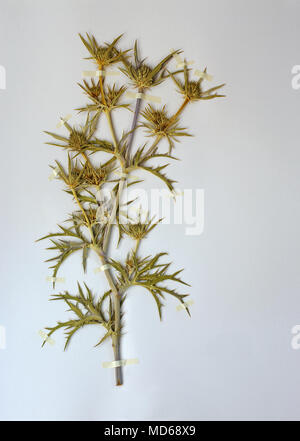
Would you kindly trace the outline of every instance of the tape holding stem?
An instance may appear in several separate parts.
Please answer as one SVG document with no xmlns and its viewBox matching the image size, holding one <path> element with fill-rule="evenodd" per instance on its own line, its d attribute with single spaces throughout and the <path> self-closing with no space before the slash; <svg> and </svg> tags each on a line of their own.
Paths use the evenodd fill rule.
<svg viewBox="0 0 300 441">
<path fill-rule="evenodd" d="M 100 267 L 98 267 L 94 269 L 94 273 L 97 273 L 103 271 L 103 272 L 108 269 L 110 269 L 108 268 L 112 265 L 108 264 L 105 264 Z"/>
<path fill-rule="evenodd" d="M 126 366 L 134 364 L 139 364 L 139 360 L 136 358 L 134 359 L 130 359 L 120 360 L 109 362 L 103 362 L 102 365 L 103 368 L 113 368 Z"/>
</svg>

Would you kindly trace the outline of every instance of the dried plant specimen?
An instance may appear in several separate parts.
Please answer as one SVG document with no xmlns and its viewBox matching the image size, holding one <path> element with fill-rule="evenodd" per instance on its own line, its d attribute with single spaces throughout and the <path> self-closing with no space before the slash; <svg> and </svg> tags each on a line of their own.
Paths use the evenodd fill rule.
<svg viewBox="0 0 300 441">
<path fill-rule="evenodd" d="M 106 340 L 111 339 L 115 361 L 121 360 L 120 344 L 122 332 L 123 304 L 130 287 L 136 286 L 149 292 L 154 299 L 161 319 L 163 303 L 170 294 L 183 304 L 187 295 L 169 287 L 167 282 L 188 286 L 180 277 L 181 270 L 171 271 L 169 262 L 165 263 L 166 252 L 143 256 L 140 251 L 140 244 L 161 221 L 140 214 L 134 219 L 122 213 L 121 197 L 127 185 L 135 185 L 142 180 L 127 181 L 133 171 L 143 170 L 162 180 L 170 192 L 174 191 L 174 181 L 165 174 L 166 165 L 164 161 L 175 159 L 171 154 L 180 138 L 190 136 L 180 122 L 181 115 L 186 105 L 202 100 L 208 100 L 223 96 L 218 93 L 223 84 L 205 90 L 203 84 L 208 77 L 205 69 L 196 81 L 191 79 L 191 70 L 184 61 L 172 72 L 168 68 L 182 51 L 173 51 L 155 65 L 140 59 L 137 42 L 132 50 L 119 49 L 121 35 L 111 43 L 98 44 L 95 37 L 88 35 L 80 37 L 88 52 L 88 58 L 97 68 L 89 74 L 93 77 L 79 84 L 88 100 L 86 106 L 75 109 L 86 116 L 84 126 L 72 126 L 66 121 L 61 121 L 67 135 L 46 132 L 52 139 L 47 144 L 65 149 L 67 154 L 67 162 L 64 167 L 58 160 L 52 167 L 56 176 L 64 185 L 64 189 L 72 198 L 76 206 L 64 225 L 59 225 L 59 230 L 40 238 L 50 240 L 49 250 L 56 252 L 55 256 L 50 258 L 54 288 L 62 264 L 76 252 L 82 253 L 82 263 L 85 273 L 90 253 L 97 253 L 101 267 L 100 276 L 107 279 L 109 290 L 95 294 L 86 283 L 78 283 L 77 293 L 66 291 L 53 295 L 52 300 L 62 300 L 74 316 L 70 320 L 56 322 L 55 326 L 47 328 L 49 338 L 55 331 L 64 328 L 66 336 L 65 348 L 67 348 L 73 335 L 84 326 L 93 324 L 103 328 L 97 347 Z M 178 110 L 173 115 L 165 105 L 159 107 L 148 103 L 142 111 L 143 100 L 148 92 L 164 81 L 172 81 L 183 100 Z M 119 140 L 115 130 L 116 118 L 119 109 L 130 109 L 130 103 L 125 100 L 127 87 L 135 89 L 136 100 L 130 129 Z M 112 259 L 109 247 L 113 228 L 118 228 L 118 246 L 126 235 L 133 243 L 131 252 L 125 255 L 123 260 Z M 100 139 L 102 117 L 106 119 L 111 135 L 111 140 Z M 147 139 L 144 145 L 134 146 L 134 136 L 137 130 L 142 130 Z M 127 83 L 119 87 L 113 80 L 116 69 L 120 71 Z M 122 368 L 118 365 L 115 369 L 116 385 L 122 385 Z M 111 187 L 111 197 L 104 196 L 104 189 Z M 152 159 L 162 161 L 161 165 L 152 165 Z M 103 153 L 108 158 L 103 162 Z M 128 206 L 133 201 L 127 201 Z"/>
</svg>

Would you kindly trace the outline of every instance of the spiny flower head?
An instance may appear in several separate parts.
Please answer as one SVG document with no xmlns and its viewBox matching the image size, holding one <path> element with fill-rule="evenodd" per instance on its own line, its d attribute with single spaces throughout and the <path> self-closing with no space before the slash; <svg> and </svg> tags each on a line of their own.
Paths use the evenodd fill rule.
<svg viewBox="0 0 300 441">
<path fill-rule="evenodd" d="M 94 78 L 91 78 L 91 84 L 90 84 L 85 80 L 83 80 L 83 85 L 79 83 L 78 84 L 84 91 L 87 96 L 93 99 L 97 99 L 99 96 L 101 92 L 100 82 L 95 82 Z"/>
<path fill-rule="evenodd" d="M 106 109 L 111 110 L 118 107 L 128 108 L 130 104 L 119 104 L 119 102 L 122 96 L 126 90 L 127 88 L 124 86 L 118 87 L 114 84 L 113 86 L 108 86 L 106 89 L 105 97 L 106 103 Z"/>
<path fill-rule="evenodd" d="M 81 181 L 83 186 L 87 187 L 88 186 L 93 186 L 100 187 L 107 179 L 107 177 L 111 170 L 107 167 L 101 167 L 95 168 L 88 162 L 86 162 L 83 167 L 84 168 L 74 168 L 74 174 L 76 174 L 81 177 Z"/>
<path fill-rule="evenodd" d="M 83 43 L 91 55 L 92 56 L 86 59 L 93 59 L 97 64 L 101 68 L 120 61 L 122 58 L 126 59 L 126 54 L 129 50 L 121 51 L 116 48 L 116 45 L 122 36 L 122 35 L 118 36 L 112 43 L 105 43 L 104 46 L 99 46 L 94 36 L 87 34 L 87 40 L 80 34 L 79 35 Z"/>
<path fill-rule="evenodd" d="M 142 221 L 140 212 L 138 218 L 135 222 L 130 222 L 127 224 L 122 224 L 120 225 L 122 232 L 123 232 L 130 237 L 135 240 L 141 240 L 145 238 L 150 232 L 162 219 L 159 219 L 157 222 L 153 223 L 154 218 L 150 219 L 149 220 L 148 214 L 146 220 Z"/>
<path fill-rule="evenodd" d="M 76 127 L 72 127 L 66 122 L 64 122 L 64 126 L 66 127 L 69 132 L 69 136 L 67 137 L 55 134 L 51 132 L 45 131 L 45 133 L 51 136 L 56 140 L 65 143 L 61 144 L 56 142 L 46 142 L 46 144 L 57 146 L 72 151 L 79 153 L 83 152 L 87 149 L 92 146 L 90 141 L 96 129 L 96 125 L 90 119 L 88 115 L 84 126 Z"/>
<path fill-rule="evenodd" d="M 119 87 L 114 84 L 111 86 L 108 85 L 105 89 L 105 98 L 104 103 L 100 91 L 100 86 L 96 85 L 85 87 L 79 84 L 82 89 L 86 91 L 86 93 L 89 97 L 92 100 L 93 104 L 87 104 L 86 106 L 75 109 L 81 112 L 96 112 L 101 113 L 103 109 L 110 111 L 117 108 L 129 108 L 130 104 L 126 103 L 120 104 L 120 101 L 123 95 L 127 88 L 124 86 Z"/>
<path fill-rule="evenodd" d="M 123 69 L 124 74 L 125 73 L 127 77 L 131 79 L 134 87 L 144 89 L 149 88 L 154 85 L 159 84 L 157 81 L 156 84 L 154 78 L 151 74 L 152 70 L 149 66 L 145 65 L 138 67 L 137 68 L 132 65 L 128 65 L 126 69 Z"/>
<path fill-rule="evenodd" d="M 59 169 L 58 176 L 58 177 L 62 179 L 69 189 L 74 190 L 82 186 L 82 176 L 84 171 L 83 167 L 79 173 L 78 170 L 77 162 L 76 160 L 74 166 L 70 155 L 68 155 L 68 171 L 66 172 L 62 166 L 57 160 L 56 163 Z"/>
<path fill-rule="evenodd" d="M 87 209 L 85 209 L 85 213 L 89 221 L 89 223 L 92 227 L 93 226 L 98 223 L 97 218 L 97 210 L 94 208 L 90 207 Z M 82 212 L 80 211 L 73 213 L 73 215 L 77 220 L 78 223 L 82 225 L 88 226 L 87 223 L 86 219 Z"/>
<path fill-rule="evenodd" d="M 202 85 L 204 78 L 200 77 L 198 81 L 189 81 L 189 70 L 185 64 L 184 69 L 184 80 L 183 82 L 177 79 L 174 74 L 169 72 L 170 76 L 178 87 L 180 93 L 189 101 L 207 100 L 219 97 L 223 97 L 226 95 L 221 95 L 215 92 L 222 87 L 226 84 L 222 84 L 218 86 L 211 88 L 207 90 L 203 90 Z M 204 74 L 207 70 L 205 67 Z"/>
<path fill-rule="evenodd" d="M 75 129 L 74 128 L 70 134 L 69 133 L 68 145 L 69 149 L 75 151 L 79 151 L 81 150 L 87 145 L 88 141 L 86 136 L 84 132 L 80 130 Z"/>
<path fill-rule="evenodd" d="M 169 154 L 174 146 L 174 141 L 177 141 L 177 137 L 184 136 L 192 136 L 184 131 L 187 129 L 178 125 L 179 119 L 173 117 L 169 117 L 165 106 L 159 109 L 155 109 L 150 103 L 142 113 L 142 115 L 146 121 L 142 122 L 141 126 L 145 128 L 149 136 L 164 137 L 168 140 L 169 144 Z"/>
<path fill-rule="evenodd" d="M 145 60 L 140 60 L 138 52 L 137 42 L 135 42 L 134 53 L 135 63 L 131 63 L 126 60 L 128 59 L 123 59 L 124 68 L 119 69 L 132 81 L 133 87 L 144 90 L 157 85 L 161 83 L 165 79 L 164 74 L 164 69 L 166 65 L 171 59 L 175 53 L 171 53 L 162 60 L 153 68 L 149 65 L 145 63 Z M 180 53 L 177 50 L 176 53 Z"/>
</svg>

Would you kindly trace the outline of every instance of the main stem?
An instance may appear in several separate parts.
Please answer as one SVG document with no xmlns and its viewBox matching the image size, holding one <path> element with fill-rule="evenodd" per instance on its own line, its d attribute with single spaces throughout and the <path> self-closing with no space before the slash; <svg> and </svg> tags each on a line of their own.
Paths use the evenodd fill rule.
<svg viewBox="0 0 300 441">
<path fill-rule="evenodd" d="M 112 345 L 114 353 L 114 357 L 115 361 L 120 360 L 120 339 L 121 317 L 120 305 L 121 297 L 115 285 L 109 270 L 104 271 L 113 294 L 113 298 L 115 319 L 114 333 L 112 337 Z M 109 221 L 104 237 L 103 246 L 103 252 L 99 251 L 99 256 L 103 265 L 106 262 L 105 255 L 108 249 L 111 233 L 111 229 L 116 217 L 117 212 L 124 187 L 126 183 L 124 176 L 120 179 L 114 206 Z M 129 153 L 133 143 L 135 133 L 141 106 L 142 99 L 137 97 L 130 134 L 127 149 L 127 161 L 129 158 Z M 110 111 L 106 110 L 106 115 L 109 127 L 113 140 L 115 151 L 118 152 L 118 144 L 111 117 Z M 115 367 L 116 385 L 122 385 L 122 367 Z M 185 100 L 178 110 L 171 119 L 173 122 L 183 110 L 189 101 L 187 98 Z M 103 104 L 106 105 L 102 76 L 99 78 Z M 154 149 L 160 140 L 159 136 L 151 149 Z M 136 253 L 139 246 L 140 241 L 137 241 L 135 251 Z M 123 173 L 124 173 L 126 164 L 121 164 Z M 139 89 L 139 93 L 143 93 L 143 89 Z"/>
<path fill-rule="evenodd" d="M 115 317 L 114 316 L 115 323 L 114 330 L 115 332 L 112 337 L 112 344 L 115 361 L 120 360 L 120 340 L 121 318 L 121 314 L 120 307 L 121 297 L 117 290 L 113 290 L 114 296 L 113 300 Z M 124 176 L 120 180 L 114 205 L 104 237 L 103 246 L 103 252 L 106 253 L 108 249 L 111 233 L 112 226 L 116 218 L 118 208 L 120 204 L 120 200 L 126 183 Z M 135 110 L 131 130 L 130 136 L 127 148 L 128 153 L 133 143 L 134 136 L 141 105 L 141 100 L 139 97 L 136 102 Z M 111 117 L 110 112 L 106 111 L 107 120 L 112 136 L 116 153 L 118 150 L 118 145 Z M 115 367 L 116 385 L 122 385 L 122 367 Z M 102 79 L 100 76 L 100 81 L 101 89 L 104 95 Z M 126 164 L 121 164 L 123 173 L 125 173 L 125 168 Z M 105 98 L 103 100 L 105 103 Z"/>
<path fill-rule="evenodd" d="M 113 294 L 114 302 L 115 326 L 114 333 L 112 337 L 112 343 L 114 354 L 115 361 L 120 359 L 119 348 L 120 321 L 120 299 L 119 294 L 109 269 L 105 269 L 104 272 L 110 287 Z M 92 243 L 92 247 L 99 257 L 103 265 L 107 264 L 106 263 L 105 255 L 102 249 L 96 244 L 92 226 L 80 201 L 78 198 L 76 191 L 72 188 L 71 190 L 74 197 L 79 207 L 82 212 L 84 217 L 91 236 Z M 120 367 L 117 367 L 115 371 L 116 379 L 116 385 L 122 385 L 122 371 Z"/>
<path fill-rule="evenodd" d="M 142 98 L 137 98 L 135 108 L 132 124 L 130 133 L 129 138 L 127 149 L 127 157 L 129 157 L 129 152 L 132 146 L 136 129 L 138 118 L 141 106 L 142 100 Z M 139 93 L 143 93 L 143 89 L 139 87 L 138 92 Z"/>
<path fill-rule="evenodd" d="M 109 270 L 105 270 L 105 274 L 113 293 L 114 315 L 115 326 L 114 327 L 114 333 L 112 337 L 112 343 L 115 361 L 120 360 L 120 340 L 121 318 L 120 303 L 121 297 L 115 285 Z M 113 209 L 105 232 L 103 244 L 103 255 L 100 251 L 99 257 L 105 265 L 105 255 L 108 249 L 112 226 L 116 218 L 116 216 L 123 190 L 125 186 L 125 180 L 123 176 L 119 182 L 118 189 Z M 137 99 L 135 111 L 128 145 L 128 152 L 131 147 L 133 141 L 133 137 L 136 126 L 141 103 L 141 99 Z M 118 153 L 118 144 L 111 117 L 110 111 L 106 109 L 105 111 L 109 127 L 112 137 L 116 153 Z M 115 367 L 116 385 L 122 385 L 122 371 L 121 367 Z M 105 96 L 102 75 L 99 79 L 103 105 L 106 105 L 106 101 Z M 121 161 L 122 172 L 125 173 L 126 164 Z M 102 70 L 102 66 L 98 67 Z"/>
</svg>

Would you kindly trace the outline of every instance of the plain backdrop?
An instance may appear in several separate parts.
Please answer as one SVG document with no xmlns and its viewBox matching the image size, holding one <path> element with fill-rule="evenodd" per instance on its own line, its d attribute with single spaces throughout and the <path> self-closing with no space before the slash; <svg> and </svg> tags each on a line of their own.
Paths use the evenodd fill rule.
<svg viewBox="0 0 300 441">
<path fill-rule="evenodd" d="M 292 67 L 300 63 L 300 2 L 296 0 L 188 0 L 140 1 L 62 0 L 0 0 L 0 65 L 6 69 L 6 89 L 0 91 L 1 174 L 1 267 L 0 324 L 6 331 L 6 349 L 0 349 L 0 418 L 12 420 L 133 420 L 300 419 L 300 352 L 291 348 L 291 328 L 300 323 L 300 227 L 299 140 L 300 90 L 292 89 Z M 34 243 L 35 239 L 55 229 L 56 223 L 65 220 L 72 207 L 72 201 L 56 181 L 49 182 L 50 165 L 57 159 L 64 161 L 66 153 L 44 144 L 47 138 L 42 130 L 59 131 L 55 127 L 60 116 L 73 113 L 73 124 L 81 120 L 73 110 L 86 102 L 77 84 L 83 71 L 94 67 L 84 59 L 87 55 L 77 33 L 91 32 L 101 41 L 109 41 L 124 31 L 122 47 L 131 47 L 137 37 L 143 54 L 153 64 L 174 48 L 182 48 L 187 59 L 195 61 L 195 67 L 202 69 L 207 65 L 216 85 L 226 81 L 226 98 L 193 105 L 185 111 L 182 121 L 195 136 L 184 140 L 175 153 L 181 160 L 170 166 L 169 175 L 178 181 L 178 187 L 205 190 L 205 225 L 202 235 L 186 236 L 184 225 L 161 225 L 140 248 L 143 254 L 167 250 L 175 268 L 185 268 L 183 276 L 192 286 L 189 291 L 194 301 L 191 320 L 170 298 L 164 310 L 164 320 L 160 323 L 153 298 L 145 292 L 132 289 L 126 301 L 126 334 L 123 340 L 123 358 L 139 358 L 140 364 L 124 368 L 125 385 L 116 389 L 112 370 L 102 368 L 102 362 L 112 359 L 110 342 L 99 348 L 93 348 L 102 331 L 94 327 L 84 329 L 75 336 L 67 352 L 63 352 L 64 338 L 62 331 L 54 335 L 55 345 L 42 348 L 39 330 L 69 316 L 63 303 L 47 301 L 53 292 L 47 281 L 46 243 Z M 60 275 L 66 277 L 65 289 L 75 289 L 76 281 L 86 281 L 99 292 L 105 287 L 104 278 L 92 271 L 96 263 L 91 260 L 87 275 L 82 274 L 79 255 L 64 265 Z M 155 90 L 174 112 L 181 100 L 170 84 Z M 129 128 L 131 115 L 121 110 L 118 117 L 118 133 Z M 148 188 L 162 187 L 161 181 L 147 180 Z"/>
</svg>

